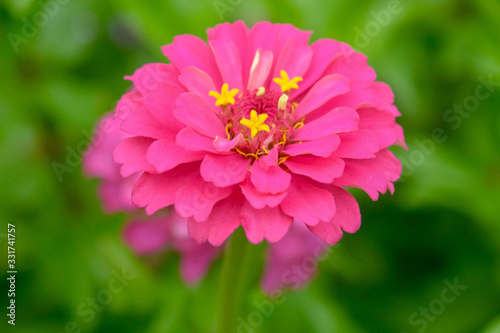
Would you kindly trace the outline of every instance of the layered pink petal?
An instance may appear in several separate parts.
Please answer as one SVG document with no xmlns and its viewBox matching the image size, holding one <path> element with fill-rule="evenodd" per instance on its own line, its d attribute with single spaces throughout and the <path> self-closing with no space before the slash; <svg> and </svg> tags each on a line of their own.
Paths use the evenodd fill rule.
<svg viewBox="0 0 500 333">
<path fill-rule="evenodd" d="M 367 65 L 367 58 L 364 54 L 356 52 L 347 44 L 343 43 L 341 47 L 342 47 L 343 51 L 341 55 L 335 58 L 330 64 L 326 70 L 324 74 L 327 75 L 336 74 L 340 74 L 356 80 L 365 81 L 369 82 L 375 80 L 376 76 L 375 70 Z"/>
<path fill-rule="evenodd" d="M 165 55 L 176 68 L 179 69 L 190 66 L 195 67 L 207 73 L 212 79 L 216 86 L 220 86 L 222 83 L 220 75 L 212 52 L 206 43 L 200 38 L 190 35 L 175 36 L 173 43 L 162 47 L 162 50 Z"/>
<path fill-rule="evenodd" d="M 232 196 L 229 197 L 216 203 L 211 213 L 206 220 L 202 222 L 198 222 L 191 218 L 188 221 L 188 227 L 189 233 L 193 239 L 200 243 L 207 241 L 214 246 L 221 246 L 227 238 L 240 224 L 240 212 L 244 201 L 242 195 L 235 191 Z"/>
<path fill-rule="evenodd" d="M 211 183 L 204 181 L 201 177 L 197 177 L 189 183 L 181 187 L 176 191 L 175 198 L 175 207 L 177 212 L 184 217 L 192 217 L 198 222 L 206 220 L 212 211 L 213 206 L 219 201 L 229 196 L 232 192 L 232 187 L 220 188 Z"/>
<path fill-rule="evenodd" d="M 204 151 L 216 153 L 217 151 L 214 146 L 214 140 L 205 136 L 199 134 L 189 127 L 187 127 L 178 132 L 176 139 L 176 144 L 183 148 L 187 150 L 194 151 Z"/>
<path fill-rule="evenodd" d="M 350 233 L 354 233 L 359 229 L 361 222 L 361 217 L 359 209 L 359 206 L 354 198 L 351 194 L 341 188 L 335 187 L 334 186 L 329 189 L 335 198 L 336 210 L 335 218 L 328 222 L 319 222 L 317 225 L 308 227 L 310 230 L 322 238 L 328 244 L 332 245 L 338 242 L 341 238 L 343 233 L 342 230 Z"/>
<path fill-rule="evenodd" d="M 330 75 L 324 77 L 316 83 L 304 97 L 296 108 L 294 112 L 295 119 L 299 119 L 303 117 L 325 104 L 326 102 L 335 97 L 346 93 L 350 90 L 349 81 L 347 77 L 340 75 Z"/>
<path fill-rule="evenodd" d="M 243 74 L 240 51 L 238 49 L 235 43 L 230 40 L 224 39 L 218 39 L 216 40 L 210 40 L 209 44 L 212 50 L 218 67 L 222 77 L 223 82 L 228 84 L 231 89 L 236 88 L 241 90 L 244 86 L 243 79 Z M 222 86 L 221 84 L 218 88 Z"/>
<path fill-rule="evenodd" d="M 160 173 L 168 171 L 181 164 L 202 160 L 205 154 L 204 152 L 194 151 L 189 151 L 178 145 L 173 141 L 166 139 L 157 140 L 150 145 L 147 151 L 147 161 L 156 168 L 156 170 Z"/>
<path fill-rule="evenodd" d="M 285 172 L 282 168 L 277 165 L 277 153 L 276 149 L 273 149 L 270 154 L 263 156 L 258 163 L 254 163 L 250 171 L 251 176 L 250 177 L 252 183 L 258 191 L 264 193 L 277 194 L 286 191 L 290 183 L 291 177 L 289 173 Z"/>
<path fill-rule="evenodd" d="M 250 160 L 245 158 L 239 154 L 222 155 L 222 156 L 207 154 L 204 158 L 200 169 L 203 179 L 208 182 L 212 182 L 216 187 L 225 187 L 237 184 L 243 181 L 246 177 L 248 172 L 248 168 L 250 164 Z"/>
<path fill-rule="evenodd" d="M 370 158 L 374 158 L 376 153 L 380 150 L 377 138 L 368 130 L 357 130 L 359 131 L 344 133 L 338 133 L 341 143 L 338 148 L 335 152 L 335 156 L 343 158 L 363 159 Z"/>
<path fill-rule="evenodd" d="M 336 156 L 332 156 L 325 158 L 310 156 L 299 156 L 288 159 L 283 163 L 290 169 L 291 173 L 303 175 L 322 183 L 331 184 L 334 180 L 342 175 L 345 165 L 344 161 Z"/>
<path fill-rule="evenodd" d="M 376 154 L 376 157 L 372 159 L 356 160 L 345 159 L 346 165 L 344 173 L 341 178 L 335 180 L 333 184 L 340 186 L 352 186 L 361 188 L 374 200 L 378 200 L 379 193 L 385 193 L 388 188 L 393 190 L 392 182 L 396 181 L 401 176 L 402 166 L 398 159 L 388 150 L 385 149 Z"/>
<path fill-rule="evenodd" d="M 310 154 L 316 156 L 323 157 L 327 157 L 331 156 L 334 151 L 339 147 L 340 139 L 337 134 L 333 134 L 316 140 L 296 143 L 291 143 L 285 146 L 283 152 L 291 156 L 296 156 Z"/>
<path fill-rule="evenodd" d="M 126 139 L 120 142 L 113 151 L 113 158 L 116 163 L 122 164 L 121 171 L 121 175 L 125 177 L 129 176 L 138 171 L 145 171 L 151 173 L 158 173 L 155 167 L 148 162 L 146 156 L 148 149 L 155 139 L 137 136 Z"/>
<path fill-rule="evenodd" d="M 247 202 L 245 202 L 241 210 L 241 223 L 250 242 L 256 244 L 262 242 L 265 238 L 270 242 L 277 242 L 285 235 L 292 222 L 293 218 L 284 214 L 279 207 L 270 208 L 269 206 L 262 209 L 256 209 Z"/>
<path fill-rule="evenodd" d="M 250 70 L 250 74 L 248 82 L 247 89 L 251 91 L 260 87 L 264 86 L 269 76 L 273 61 L 273 53 L 270 51 L 263 51 L 262 49 L 258 49 L 255 54 L 253 62 Z"/>
<path fill-rule="evenodd" d="M 332 194 L 328 191 L 318 187 L 300 178 L 295 176 L 288 190 L 288 194 L 280 205 L 283 212 L 298 219 L 304 223 L 312 226 L 318 224 L 319 221 L 330 221 L 335 215 L 335 202 Z"/>
<path fill-rule="evenodd" d="M 280 77 L 280 71 L 285 70 L 290 78 L 297 77 L 303 77 L 307 70 L 311 61 L 313 52 L 308 45 L 294 39 L 289 39 L 279 55 L 274 70 L 273 78 Z M 279 85 L 273 83 L 272 88 L 276 90 L 280 89 Z"/>
<path fill-rule="evenodd" d="M 363 130 L 368 130 L 377 138 L 380 149 L 388 147 L 394 144 L 398 141 L 400 134 L 399 130 L 396 126 L 394 117 L 388 112 L 373 108 L 362 108 L 357 110 L 360 116 L 359 128 Z"/>
<path fill-rule="evenodd" d="M 173 113 L 175 106 L 173 102 L 186 90 L 178 86 L 167 83 L 162 83 L 150 91 L 143 97 L 142 102 L 144 106 L 148 111 L 148 112 L 161 122 L 168 132 L 176 133 L 185 126 L 180 122 L 174 118 Z"/>
<path fill-rule="evenodd" d="M 270 207 L 275 207 L 279 205 L 287 195 L 287 192 L 278 193 L 278 194 L 265 193 L 259 192 L 248 178 L 239 185 L 246 199 L 253 207 L 257 209 L 261 209 L 267 206 Z"/>
<path fill-rule="evenodd" d="M 124 95 L 117 104 L 115 116 L 119 118 L 122 122 L 120 127 L 122 131 L 134 135 L 155 138 L 175 138 L 175 132 L 172 132 L 167 126 L 160 122 L 158 118 L 154 117 L 144 105 L 142 95 L 135 90 Z"/>
<path fill-rule="evenodd" d="M 313 43 L 311 46 L 313 52 L 309 67 L 303 78 L 304 80 L 300 84 L 300 89 L 292 91 L 291 96 L 293 98 L 309 91 L 307 90 L 319 80 L 323 76 L 323 74 L 333 59 L 341 53 L 341 43 L 335 40 L 329 39 L 322 39 Z"/>
<path fill-rule="evenodd" d="M 237 136 L 230 140 L 220 136 L 216 136 L 215 140 L 213 141 L 213 145 L 217 152 L 223 153 L 227 153 L 231 151 L 236 145 L 244 140 L 243 134 L 239 133 Z"/>
<path fill-rule="evenodd" d="M 193 93 L 184 93 L 176 101 L 176 108 L 173 112 L 176 119 L 193 129 L 200 134 L 213 138 L 217 136 L 225 136 L 225 128 L 220 120 L 217 116 L 214 110 L 215 107 L 207 103 L 206 100 Z"/>
<path fill-rule="evenodd" d="M 237 21 L 232 24 L 228 23 L 219 24 L 214 29 L 207 29 L 208 41 L 209 45 L 211 45 L 218 64 L 220 69 L 219 61 L 226 63 L 229 61 L 234 61 L 234 59 L 239 59 L 239 65 L 241 76 L 241 81 L 245 87 L 247 82 L 253 55 L 250 49 L 249 38 L 249 30 L 243 21 Z M 219 59 L 218 54 L 218 47 L 213 48 L 213 41 L 229 41 L 235 46 L 230 46 L 232 53 L 221 53 Z M 228 77 L 233 78 L 240 75 L 239 72 L 232 73 L 228 72 Z M 224 72 L 221 70 L 222 75 L 225 81 L 224 82 L 229 84 L 233 88 L 230 83 L 225 78 Z M 242 88 L 236 85 L 233 87 L 240 89 Z M 215 42 L 216 45 L 219 42 Z"/>
<path fill-rule="evenodd" d="M 145 172 L 141 176 L 135 185 L 132 194 L 132 202 L 139 207 L 145 207 L 147 215 L 150 215 L 162 208 L 174 204 L 176 192 L 182 187 L 199 175 L 199 163 L 191 163 L 189 164 L 183 165 L 161 174 L 156 175 Z"/>
<path fill-rule="evenodd" d="M 160 84 L 164 83 L 168 83 L 178 85 L 178 76 L 179 74 L 175 67 L 170 64 L 158 63 L 151 63 L 143 66 L 135 71 L 133 75 L 129 76 L 125 76 L 125 79 L 130 80 L 133 82 L 135 88 L 143 95 L 156 88 Z"/>
<path fill-rule="evenodd" d="M 190 66 L 182 69 L 179 78 L 180 81 L 185 88 L 192 93 L 193 93 L 204 99 L 209 105 L 214 103 L 213 97 L 209 96 L 209 91 L 215 91 L 216 88 L 211 77 L 206 73 L 195 67 Z"/>
<path fill-rule="evenodd" d="M 315 140 L 335 133 L 355 131 L 358 127 L 359 119 L 358 113 L 353 109 L 342 107 L 340 107 L 335 109 L 318 119 L 309 122 L 305 122 L 305 125 L 294 133 L 292 137 L 293 140 Z"/>
</svg>

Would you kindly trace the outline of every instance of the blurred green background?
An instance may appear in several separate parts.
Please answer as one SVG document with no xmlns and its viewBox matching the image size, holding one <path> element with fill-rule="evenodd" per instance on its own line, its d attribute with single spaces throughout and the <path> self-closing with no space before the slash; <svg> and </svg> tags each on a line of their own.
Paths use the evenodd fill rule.
<svg viewBox="0 0 500 333">
<path fill-rule="evenodd" d="M 255 332 L 290 332 L 487 333 L 500 332 L 500 2 L 495 0 L 371 1 L 351 0 L 315 1 L 298 0 L 136 1 L 58 0 L 48 1 L 8 0 L 0 3 L 0 158 L 0 276 L 2 332 L 203 332 L 213 323 L 221 261 L 217 261 L 201 284 L 187 289 L 179 279 L 177 255 L 139 260 L 119 240 L 126 215 L 105 216 L 96 195 L 97 180 L 83 178 L 79 158 L 59 180 L 51 165 L 54 161 L 65 165 L 69 150 L 80 151 L 99 116 L 112 109 L 130 84 L 121 78 L 147 62 L 165 62 L 159 47 L 171 42 L 175 35 L 189 33 L 205 38 L 205 29 L 225 21 L 243 20 L 250 26 L 259 21 L 289 22 L 304 30 L 314 30 L 313 39 L 331 38 L 347 42 L 367 55 L 379 78 L 392 86 L 410 150 L 393 149 L 405 166 L 394 196 L 387 194 L 374 203 L 361 191 L 354 192 L 361 205 L 363 224 L 358 234 L 346 235 L 321 266 L 317 279 L 302 290 L 285 294 L 282 304 L 275 304 L 273 314 L 256 316 L 256 304 L 265 300 L 257 287 L 248 297 L 244 319 Z M 17 255 L 16 326 L 7 325 L 7 225 L 16 224 Z M 82 316 L 78 309 L 107 286 L 111 278 L 124 269 L 134 276 L 112 300 L 93 314 Z M 464 286 L 450 302 L 443 302 L 448 283 Z M 45 21 L 40 14 L 42 10 L 50 11 Z M 28 26 L 36 20 L 38 27 Z"/>
</svg>

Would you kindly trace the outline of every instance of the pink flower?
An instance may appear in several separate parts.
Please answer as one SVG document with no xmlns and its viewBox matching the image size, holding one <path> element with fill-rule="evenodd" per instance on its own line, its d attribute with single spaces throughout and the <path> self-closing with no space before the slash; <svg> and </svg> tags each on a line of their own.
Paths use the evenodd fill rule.
<svg viewBox="0 0 500 333">
<path fill-rule="evenodd" d="M 215 246 L 221 245 L 230 234 L 241 225 L 251 243 L 264 241 L 278 242 L 286 233 L 295 218 L 330 245 L 342 238 L 343 231 L 353 233 L 360 227 L 360 214 L 357 202 L 343 187 L 360 187 L 374 200 L 388 189 L 394 191 L 393 184 L 401 175 L 401 164 L 387 148 L 395 143 L 404 146 L 403 130 L 394 119 L 400 115 L 393 103 L 393 93 L 385 83 L 375 82 L 375 72 L 367 63 L 366 56 L 355 52 L 346 44 L 327 39 L 308 44 L 310 34 L 288 25 L 261 22 L 249 29 L 241 21 L 233 24 L 222 24 L 208 30 L 208 44 L 192 35 L 177 36 L 172 44 L 162 47 L 171 64 L 158 63 L 145 65 L 128 78 L 134 83 L 135 90 L 124 95 L 118 103 L 116 116 L 122 120 L 121 129 L 132 136 L 121 141 L 114 151 L 115 161 L 123 165 L 121 171 L 124 178 L 137 172 L 142 173 L 132 192 L 132 201 L 150 214 L 172 204 L 180 216 L 188 219 L 189 234 L 198 242 L 208 241 Z"/>
<path fill-rule="evenodd" d="M 219 254 L 222 249 L 214 247 L 207 242 L 200 244 L 196 242 L 189 236 L 187 228 L 186 219 L 178 215 L 175 211 L 171 211 L 167 216 L 155 217 L 150 217 L 128 223 L 123 232 L 123 236 L 126 243 L 139 255 L 146 255 L 159 252 L 169 248 L 181 254 L 180 270 L 183 281 L 188 284 L 194 284 L 204 277 L 210 265 Z"/>
<path fill-rule="evenodd" d="M 267 293 L 272 294 L 274 290 L 278 290 L 286 288 L 296 289 L 304 285 L 311 280 L 315 276 L 319 262 L 326 259 L 331 250 L 329 245 L 322 241 L 320 237 L 310 232 L 304 224 L 295 220 L 286 235 L 279 241 L 270 245 L 269 248 L 264 272 L 261 283 L 262 287 Z"/>
<path fill-rule="evenodd" d="M 150 217 L 142 215 L 138 208 L 132 204 L 131 199 L 132 188 L 141 174 L 135 173 L 123 178 L 120 173 L 120 166 L 113 161 L 112 153 L 116 145 L 122 140 L 131 136 L 120 130 L 120 120 L 114 119 L 111 113 L 103 116 L 95 129 L 92 143 L 88 148 L 84 156 L 83 167 L 86 174 L 91 177 L 97 177 L 101 179 L 99 187 L 99 195 L 103 203 L 104 210 L 109 213 L 123 211 L 130 212 L 133 218 L 126 226 L 123 232 L 124 241 L 139 255 L 145 255 L 171 249 L 181 254 L 180 272 L 183 279 L 187 284 L 194 284 L 204 276 L 213 260 L 217 257 L 221 250 L 206 243 L 200 245 L 189 236 L 185 219 L 179 216 L 175 211 L 167 213 L 159 212 Z"/>
<path fill-rule="evenodd" d="M 87 149 L 83 157 L 83 170 L 88 177 L 93 177 L 100 178 L 101 182 L 99 186 L 99 194 L 102 201 L 104 210 L 109 213 L 121 211 L 130 211 L 138 209 L 131 201 L 131 191 L 140 174 L 131 175 L 125 178 L 120 175 L 120 166 L 113 161 L 112 150 L 124 139 L 130 137 L 130 135 L 120 130 L 120 120 L 113 118 L 112 113 L 108 113 L 101 118 L 94 131 L 91 144 Z"/>
</svg>

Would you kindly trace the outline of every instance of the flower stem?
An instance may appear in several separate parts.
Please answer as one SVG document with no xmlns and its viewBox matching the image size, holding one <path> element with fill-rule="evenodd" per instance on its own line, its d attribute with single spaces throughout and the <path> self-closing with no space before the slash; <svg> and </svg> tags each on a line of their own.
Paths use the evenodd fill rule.
<svg viewBox="0 0 500 333">
<path fill-rule="evenodd" d="M 217 333 L 229 333 L 236 332 L 237 326 L 237 318 L 241 315 L 243 297 L 248 283 L 248 276 L 253 256 L 252 245 L 247 239 L 242 228 L 238 228 L 230 238 L 226 248 L 223 265 L 221 278 L 218 320 L 217 327 L 218 325 Z"/>
</svg>

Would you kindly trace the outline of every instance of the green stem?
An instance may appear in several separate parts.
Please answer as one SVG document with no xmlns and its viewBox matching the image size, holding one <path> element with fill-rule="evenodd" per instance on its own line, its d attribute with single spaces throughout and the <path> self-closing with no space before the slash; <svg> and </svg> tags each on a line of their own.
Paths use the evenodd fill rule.
<svg viewBox="0 0 500 333">
<path fill-rule="evenodd" d="M 236 332 L 238 315 L 240 317 L 242 306 L 242 299 L 248 283 L 248 275 L 251 264 L 252 254 L 252 244 L 247 240 L 242 228 L 238 228 L 230 238 L 226 248 L 223 265 L 219 295 L 219 301 L 218 326 L 217 333 L 231 333 Z"/>
</svg>

